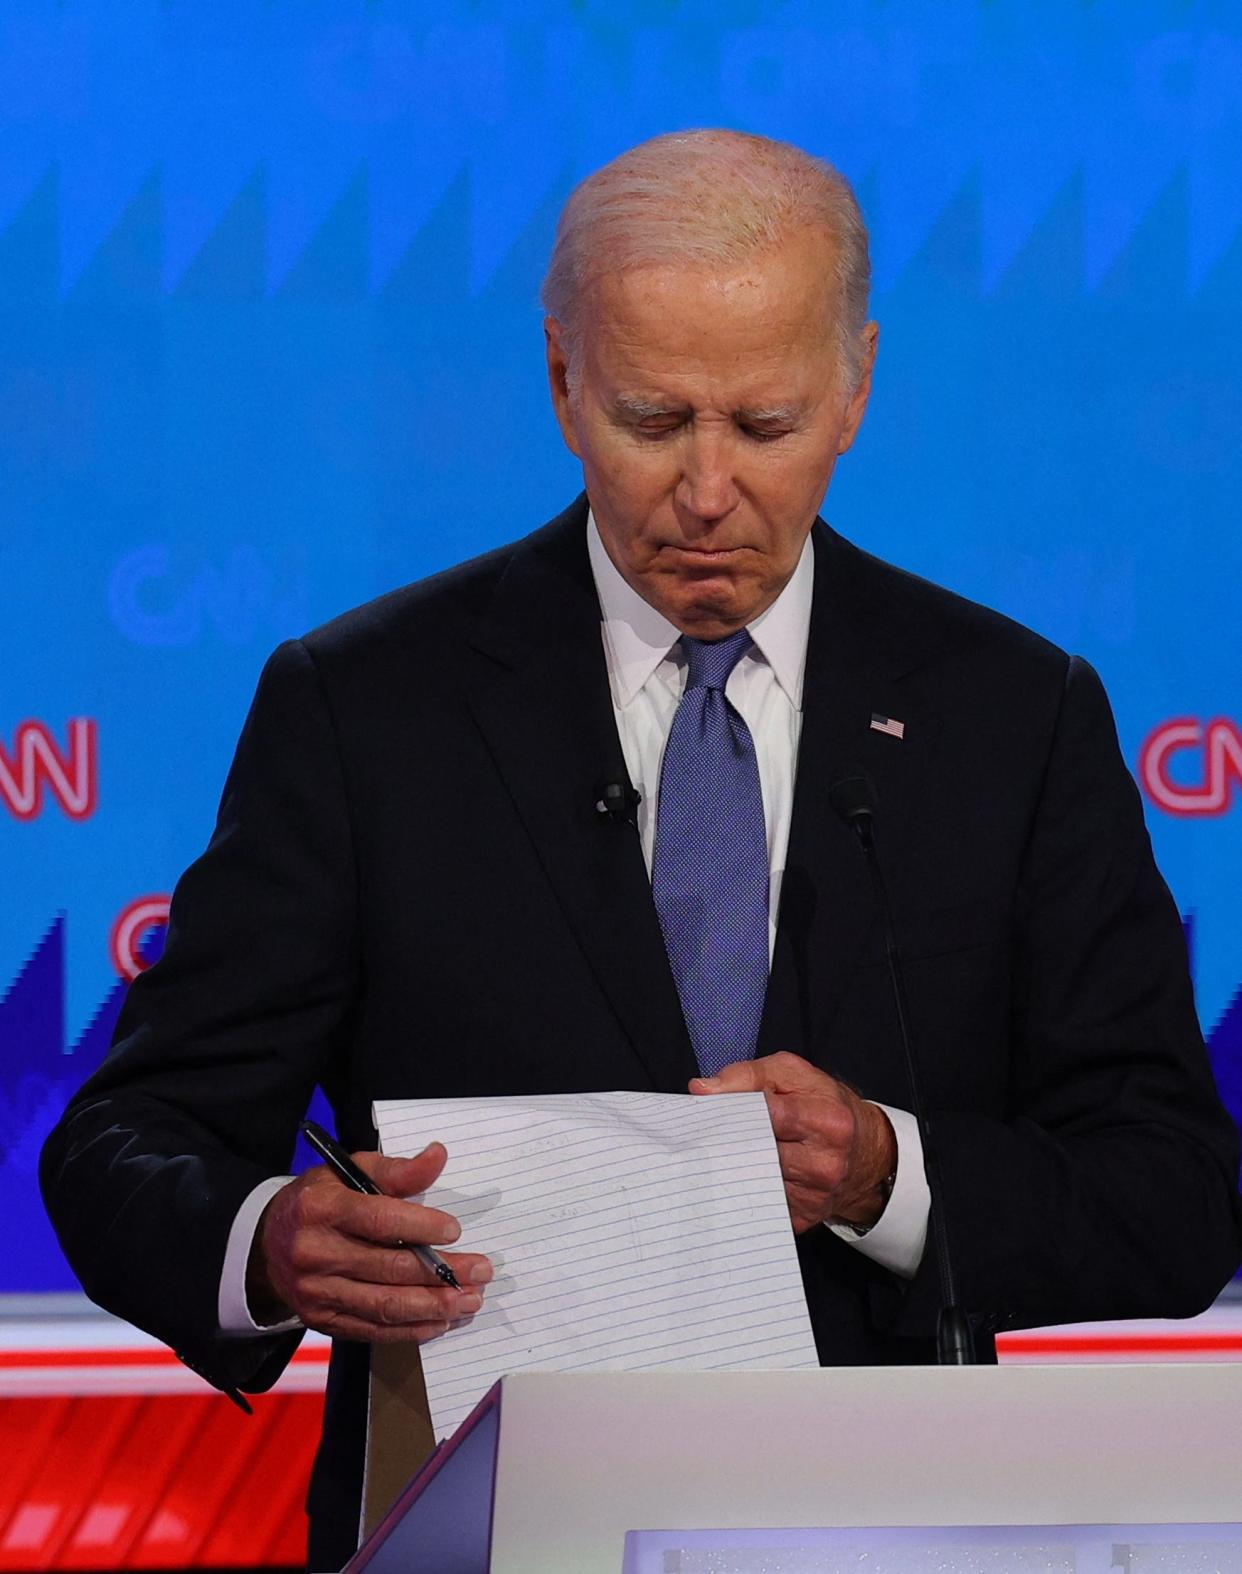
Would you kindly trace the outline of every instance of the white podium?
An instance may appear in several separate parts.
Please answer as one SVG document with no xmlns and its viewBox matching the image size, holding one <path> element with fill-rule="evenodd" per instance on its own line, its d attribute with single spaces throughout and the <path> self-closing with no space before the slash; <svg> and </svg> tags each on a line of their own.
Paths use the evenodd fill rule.
<svg viewBox="0 0 1242 1574">
<path fill-rule="evenodd" d="M 348 1567 L 349 1574 L 643 1574 L 673 1570 L 921 1569 L 918 1536 L 861 1537 L 865 1527 L 1105 1527 L 1075 1553 L 1070 1534 L 1010 1538 L 1011 1553 L 981 1547 L 959 1566 L 982 1569 L 1242 1569 L 1242 1365 L 825 1369 L 808 1373 L 697 1373 L 517 1374 L 501 1381 L 413 1481 Z M 1165 1560 L 1160 1532 L 1131 1553 L 1134 1527 L 1188 1527 Z M 745 1538 L 756 1527 L 796 1535 Z M 854 1545 L 845 1537 L 831 1527 L 861 1528 Z M 930 1537 L 944 1568 L 943 1537 Z M 1067 1548 L 1061 1562 L 1043 1543 Z"/>
</svg>

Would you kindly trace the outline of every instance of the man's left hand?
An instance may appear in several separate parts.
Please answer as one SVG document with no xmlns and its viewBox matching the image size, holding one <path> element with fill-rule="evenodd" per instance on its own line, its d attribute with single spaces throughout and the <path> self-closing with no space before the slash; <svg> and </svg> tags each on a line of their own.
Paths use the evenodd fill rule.
<svg viewBox="0 0 1242 1574">
<path fill-rule="evenodd" d="M 894 1130 L 883 1110 L 861 1098 L 853 1089 L 797 1056 L 785 1052 L 727 1065 L 715 1077 L 691 1079 L 689 1091 L 698 1096 L 737 1092 L 762 1092 L 766 1096 L 794 1231 L 799 1234 L 821 1223 L 871 1226 L 880 1218 L 887 1201 L 887 1182 L 896 1168 L 897 1152 Z"/>
</svg>

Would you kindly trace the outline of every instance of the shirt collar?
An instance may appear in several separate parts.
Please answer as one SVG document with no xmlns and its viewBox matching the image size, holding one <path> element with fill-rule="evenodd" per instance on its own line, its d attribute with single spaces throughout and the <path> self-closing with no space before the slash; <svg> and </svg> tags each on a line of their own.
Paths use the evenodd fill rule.
<svg viewBox="0 0 1242 1574">
<path fill-rule="evenodd" d="M 616 568 L 601 541 L 593 514 L 589 512 L 587 527 L 589 557 L 601 608 L 604 647 L 615 704 L 622 709 L 630 704 L 681 637 L 679 629 L 639 595 Z M 809 534 L 794 572 L 776 600 L 747 627 L 758 651 L 772 668 L 776 680 L 794 707 L 800 710 L 814 583 L 813 547 Z"/>
<path fill-rule="evenodd" d="M 680 631 L 631 587 L 614 565 L 602 543 L 592 512 L 587 515 L 588 553 L 601 608 L 603 640 L 614 700 L 619 709 L 629 705 L 680 637 Z"/>
<path fill-rule="evenodd" d="M 809 532 L 794 572 L 774 602 L 747 627 L 756 646 L 768 662 L 780 687 L 796 710 L 801 710 L 807 648 L 814 590 L 814 549 Z"/>
</svg>

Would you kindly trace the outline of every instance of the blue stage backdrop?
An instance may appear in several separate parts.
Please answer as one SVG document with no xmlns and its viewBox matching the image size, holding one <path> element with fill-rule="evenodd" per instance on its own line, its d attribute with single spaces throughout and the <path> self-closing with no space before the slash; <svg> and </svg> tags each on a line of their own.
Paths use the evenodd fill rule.
<svg viewBox="0 0 1242 1574">
<path fill-rule="evenodd" d="M 871 225 L 881 349 L 874 398 L 860 442 L 841 468 L 826 512 L 865 547 L 1012 614 L 1096 663 L 1108 684 L 1160 858 L 1186 919 L 1202 1017 L 1225 1096 L 1242 1119 L 1242 689 L 1242 364 L 1242 32 L 1236 0 L 854 0 L 442 0 L 123 0 L 4 0 L 0 15 L 0 905 L 0 1290 L 72 1289 L 36 1196 L 36 1153 L 69 1091 L 102 1056 L 127 976 L 159 952 L 167 892 L 208 836 L 224 772 L 262 661 L 273 645 L 372 595 L 529 530 L 579 489 L 546 404 L 537 288 L 559 206 L 575 180 L 628 145 L 657 131 L 717 123 L 787 137 L 838 163 L 855 182 Z"/>
</svg>

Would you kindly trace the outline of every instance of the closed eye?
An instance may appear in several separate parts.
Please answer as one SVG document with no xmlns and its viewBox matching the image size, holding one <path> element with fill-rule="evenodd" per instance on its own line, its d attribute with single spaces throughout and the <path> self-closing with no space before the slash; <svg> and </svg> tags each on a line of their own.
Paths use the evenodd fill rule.
<svg viewBox="0 0 1242 1574">
<path fill-rule="evenodd" d="M 666 420 L 662 425 L 634 424 L 631 429 L 641 440 L 658 442 L 680 433 L 689 423 L 688 418 Z M 761 444 L 772 443 L 791 435 L 792 427 L 764 427 L 751 425 L 744 421 L 737 421 L 737 427 L 748 439 Z"/>
</svg>

